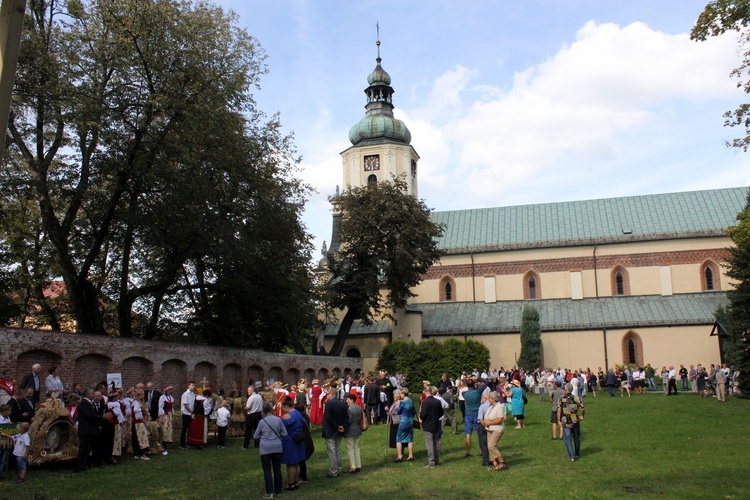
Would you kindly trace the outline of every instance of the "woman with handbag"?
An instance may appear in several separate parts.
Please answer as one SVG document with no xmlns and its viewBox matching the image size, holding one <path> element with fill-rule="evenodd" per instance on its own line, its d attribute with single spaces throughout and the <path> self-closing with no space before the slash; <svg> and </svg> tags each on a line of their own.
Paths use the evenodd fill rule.
<svg viewBox="0 0 750 500">
<path fill-rule="evenodd" d="M 265 498 L 273 498 L 274 494 L 278 495 L 282 495 L 282 487 L 281 464 L 283 449 L 282 439 L 287 435 L 287 431 L 281 419 L 274 415 L 274 407 L 273 403 L 267 402 L 263 404 L 263 413 L 264 417 L 260 420 L 254 434 L 254 439 L 259 440 L 259 449 L 264 475 L 265 488 L 266 492 Z"/>
<path fill-rule="evenodd" d="M 283 416 L 281 418 L 287 432 L 287 436 L 282 439 L 282 455 L 281 462 L 287 466 L 287 481 L 288 485 L 285 491 L 295 491 L 299 486 L 299 482 L 300 468 L 299 463 L 306 460 L 305 443 L 305 437 L 302 431 L 304 420 L 299 412 L 294 409 L 294 402 L 289 396 L 282 401 Z"/>
</svg>

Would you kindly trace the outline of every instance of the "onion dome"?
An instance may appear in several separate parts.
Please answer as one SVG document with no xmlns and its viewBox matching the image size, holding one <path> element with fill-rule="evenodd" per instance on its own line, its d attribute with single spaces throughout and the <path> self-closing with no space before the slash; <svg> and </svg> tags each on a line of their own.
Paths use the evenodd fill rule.
<svg viewBox="0 0 750 500">
<path fill-rule="evenodd" d="M 380 48 L 379 39 L 376 43 L 378 50 L 377 65 L 367 79 L 369 86 L 364 90 L 367 100 L 365 117 L 352 127 L 349 132 L 349 141 L 356 146 L 364 141 L 380 139 L 394 140 L 409 145 L 411 141 L 411 133 L 402 121 L 394 118 L 392 98 L 394 91 L 390 85 L 392 77 L 381 67 Z"/>
</svg>

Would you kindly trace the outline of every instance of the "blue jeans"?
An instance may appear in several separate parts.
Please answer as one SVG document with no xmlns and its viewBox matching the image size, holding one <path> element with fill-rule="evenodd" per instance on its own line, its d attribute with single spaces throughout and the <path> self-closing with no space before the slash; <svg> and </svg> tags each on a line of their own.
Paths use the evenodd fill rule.
<svg viewBox="0 0 750 500">
<path fill-rule="evenodd" d="M 649 377 L 647 379 L 649 390 L 657 390 L 654 377 Z"/>
<path fill-rule="evenodd" d="M 273 453 L 265 455 L 260 455 L 264 474 L 265 489 L 267 494 L 271 494 L 280 495 L 282 492 L 282 485 L 281 462 L 282 453 Z M 272 468 L 273 470 L 273 479 L 272 476 Z"/>
<path fill-rule="evenodd" d="M 564 427 L 564 442 L 570 459 L 576 458 L 580 456 L 580 429 L 579 424 L 575 424 L 572 428 Z"/>
</svg>

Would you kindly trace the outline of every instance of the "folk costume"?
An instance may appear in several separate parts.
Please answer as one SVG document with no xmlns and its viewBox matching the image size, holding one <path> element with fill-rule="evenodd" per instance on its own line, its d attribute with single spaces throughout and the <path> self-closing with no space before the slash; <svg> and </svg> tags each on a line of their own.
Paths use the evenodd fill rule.
<svg viewBox="0 0 750 500">
<path fill-rule="evenodd" d="M 148 420 L 148 414 L 144 402 L 134 398 L 132 406 L 132 416 L 133 424 L 131 437 L 133 452 L 135 458 L 141 458 L 145 460 L 149 460 L 146 454 L 149 450 L 149 433 L 147 424 Z"/>
<path fill-rule="evenodd" d="M 280 417 L 284 416 L 284 412 L 282 407 L 282 403 L 289 393 L 283 386 L 282 383 L 277 381 L 273 384 L 273 389 L 275 396 L 275 401 L 274 412 L 275 416 Z"/>
<path fill-rule="evenodd" d="M 187 443 L 200 448 L 207 443 L 208 425 L 208 418 L 210 415 L 212 407 L 211 394 L 210 390 L 204 390 L 202 395 L 197 395 L 195 399 L 194 410 L 187 439 Z"/>
<path fill-rule="evenodd" d="M 158 420 L 161 433 L 161 440 L 166 453 L 167 443 L 173 443 L 173 426 L 174 404 L 174 399 L 171 393 L 172 386 L 168 386 L 164 391 L 164 394 L 159 399 Z"/>
<path fill-rule="evenodd" d="M 0 379 L 0 405 L 7 404 L 13 396 L 17 387 L 17 383 L 9 376 L 6 378 Z"/>
<path fill-rule="evenodd" d="M 117 393 L 111 393 L 109 402 L 107 404 L 108 411 L 113 414 L 113 418 L 111 421 L 114 426 L 114 437 L 112 445 L 112 457 L 118 457 L 122 456 L 123 440 L 125 420 L 125 404 L 121 401 L 117 400 Z"/>
<path fill-rule="evenodd" d="M 320 400 L 321 398 L 322 388 L 317 379 L 312 381 L 311 394 L 310 417 L 312 424 L 317 425 L 321 425 L 323 420 L 323 414 L 322 405 Z"/>
</svg>

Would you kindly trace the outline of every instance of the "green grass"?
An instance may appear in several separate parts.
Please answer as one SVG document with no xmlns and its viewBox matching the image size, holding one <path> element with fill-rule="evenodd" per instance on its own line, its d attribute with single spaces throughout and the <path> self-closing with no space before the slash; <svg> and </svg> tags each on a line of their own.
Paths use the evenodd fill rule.
<svg viewBox="0 0 750 500">
<path fill-rule="evenodd" d="M 549 420 L 550 406 L 531 394 L 527 412 L 528 428 L 519 431 L 509 427 L 498 445 L 509 466 L 504 472 L 488 472 L 481 464 L 475 438 L 472 458 L 464 458 L 463 435 L 444 435 L 440 468 L 422 470 L 426 457 L 422 431 L 415 431 L 415 462 L 392 464 L 396 450 L 386 450 L 385 426 L 372 427 L 362 437 L 363 473 L 324 480 L 328 464 L 319 428 L 313 428 L 317 450 L 308 463 L 310 483 L 297 492 L 284 494 L 283 498 L 422 498 L 428 495 L 437 498 L 551 498 L 555 497 L 592 498 L 750 498 L 750 438 L 746 429 L 750 401 L 732 399 L 722 404 L 685 393 L 676 398 L 653 394 L 628 398 L 586 397 L 587 414 L 582 426 L 582 460 L 571 464 L 561 441 L 552 441 Z M 155 456 L 149 463 L 124 457 L 121 464 L 73 475 L 71 465 L 29 470 L 26 484 L 0 483 L 0 498 L 116 499 L 121 498 L 251 498 L 263 495 L 262 471 L 256 450 L 241 451 L 241 440 L 232 439 L 227 449 L 179 450 L 167 457 Z M 343 470 L 349 469 L 343 449 Z"/>
</svg>

